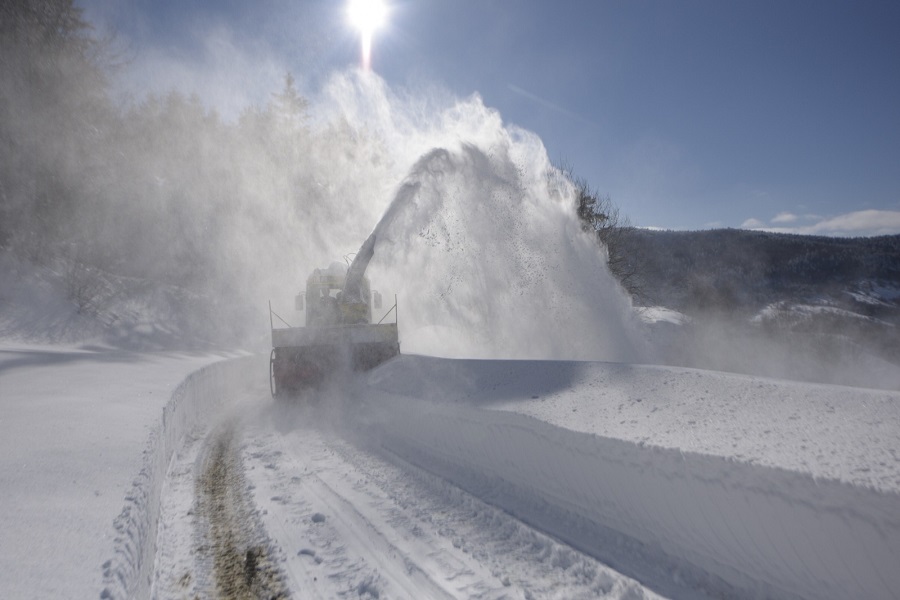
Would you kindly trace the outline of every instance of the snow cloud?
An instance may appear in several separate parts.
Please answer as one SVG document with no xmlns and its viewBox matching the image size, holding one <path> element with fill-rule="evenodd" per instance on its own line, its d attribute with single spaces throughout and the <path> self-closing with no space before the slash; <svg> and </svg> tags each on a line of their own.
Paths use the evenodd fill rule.
<svg viewBox="0 0 900 600">
<path fill-rule="evenodd" d="M 800 216 L 786 212 L 779 213 L 767 223 L 755 218 L 747 219 L 740 228 L 783 233 L 840 237 L 865 237 L 900 234 L 900 211 L 869 209 L 828 217 L 809 215 Z"/>
<path fill-rule="evenodd" d="M 484 105 L 480 97 L 439 101 L 396 92 L 375 74 L 356 71 L 335 75 L 316 107 L 339 114 L 352 128 L 372 132 L 389 150 L 390 159 L 360 189 L 368 191 L 353 202 L 381 205 L 384 216 L 376 230 L 378 236 L 369 274 L 375 286 L 400 296 L 401 341 L 405 351 L 484 358 L 562 358 L 633 360 L 641 353 L 632 328 L 630 302 L 606 268 L 603 250 L 581 228 L 574 213 L 574 190 L 552 165 L 541 140 L 531 132 L 505 125 L 499 112 Z M 374 230 L 378 219 L 367 223 Z"/>
<path fill-rule="evenodd" d="M 236 38 L 232 30 L 221 26 L 210 28 L 199 40 L 200 47 L 196 53 L 189 56 L 167 47 L 153 47 L 142 52 L 118 82 L 119 89 L 127 96 L 142 98 L 148 94 L 179 90 L 188 95 L 196 94 L 227 119 L 234 119 L 248 106 L 264 103 L 283 80 L 287 68 L 279 62 L 264 47 L 246 48 L 247 44 Z"/>
</svg>

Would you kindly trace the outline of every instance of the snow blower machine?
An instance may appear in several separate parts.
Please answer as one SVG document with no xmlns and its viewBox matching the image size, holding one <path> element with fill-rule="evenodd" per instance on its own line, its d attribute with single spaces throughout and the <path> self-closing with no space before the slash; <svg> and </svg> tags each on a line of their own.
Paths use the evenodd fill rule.
<svg viewBox="0 0 900 600">
<path fill-rule="evenodd" d="M 372 253 L 375 238 L 369 238 L 350 266 L 335 262 L 325 269 L 315 269 L 307 280 L 305 292 L 298 294 L 295 301 L 296 310 L 305 312 L 305 327 L 292 327 L 269 307 L 272 344 L 270 359 L 270 389 L 274 398 L 288 397 L 319 385 L 334 373 L 344 369 L 359 371 L 369 370 L 400 354 L 397 318 L 397 303 L 388 309 L 377 323 L 373 323 L 372 311 L 382 309 L 382 297 L 377 291 L 372 291 L 364 272 Z M 275 328 L 274 319 L 287 326 Z M 394 321 L 385 323 L 392 312 Z"/>
</svg>

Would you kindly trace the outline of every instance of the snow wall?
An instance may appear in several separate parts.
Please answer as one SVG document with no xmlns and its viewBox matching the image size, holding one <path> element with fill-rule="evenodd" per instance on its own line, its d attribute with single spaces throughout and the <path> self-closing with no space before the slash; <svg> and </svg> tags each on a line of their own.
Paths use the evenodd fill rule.
<svg viewBox="0 0 900 600">
<path fill-rule="evenodd" d="M 104 588 L 100 595 L 101 599 L 149 598 L 156 553 L 160 498 L 163 484 L 171 459 L 186 435 L 196 428 L 205 427 L 218 418 L 223 408 L 247 392 L 249 382 L 256 382 L 266 371 L 267 356 L 248 356 L 212 364 L 191 374 L 176 388 L 162 413 L 160 421 L 151 434 L 143 454 L 142 467 L 125 499 L 125 506 L 114 522 L 115 534 L 114 557 L 102 564 Z"/>
<path fill-rule="evenodd" d="M 669 596 L 690 597 L 690 589 L 705 589 L 712 597 L 805 599 L 898 598 L 900 587 L 900 496 L 829 480 L 816 480 L 806 474 L 739 462 L 726 458 L 644 445 L 564 429 L 518 413 L 421 399 L 452 395 L 454 390 L 432 390 L 425 379 L 411 383 L 373 377 L 368 395 L 366 422 L 373 442 L 402 459 L 456 483 L 480 497 Z"/>
</svg>

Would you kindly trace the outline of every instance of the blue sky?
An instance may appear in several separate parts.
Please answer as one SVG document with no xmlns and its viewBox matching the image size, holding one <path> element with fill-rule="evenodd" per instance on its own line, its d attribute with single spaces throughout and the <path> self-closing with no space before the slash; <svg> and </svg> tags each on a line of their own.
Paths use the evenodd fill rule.
<svg viewBox="0 0 900 600">
<path fill-rule="evenodd" d="M 552 160 L 565 163 L 603 194 L 608 194 L 636 226 L 681 229 L 740 227 L 823 234 L 858 235 L 900 232 L 900 8 L 900 3 L 885 1 L 681 1 L 393 0 L 388 24 L 374 38 L 373 67 L 392 87 L 411 89 L 443 88 L 463 98 L 477 92 L 508 121 L 539 134 Z M 344 0 L 221 0 L 79 0 L 91 21 L 114 28 L 132 59 L 120 86 L 137 94 L 174 87 L 196 92 L 226 113 L 268 95 L 289 69 L 311 95 L 330 73 L 358 62 L 358 35 L 347 24 Z"/>
</svg>

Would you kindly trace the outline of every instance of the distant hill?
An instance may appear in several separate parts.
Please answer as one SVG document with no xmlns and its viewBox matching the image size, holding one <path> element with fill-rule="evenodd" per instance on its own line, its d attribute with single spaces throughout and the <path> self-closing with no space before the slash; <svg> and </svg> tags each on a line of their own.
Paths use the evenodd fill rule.
<svg viewBox="0 0 900 600">
<path fill-rule="evenodd" d="M 640 274 L 645 303 L 664 306 L 688 313 L 700 311 L 755 312 L 779 301 L 830 303 L 850 306 L 872 316 L 893 314 L 900 300 L 900 235 L 865 238 L 836 238 L 780 234 L 729 229 L 690 232 L 634 230 L 627 242 L 631 260 Z"/>
<path fill-rule="evenodd" d="M 900 382 L 900 235 L 866 238 L 828 238 L 726 229 L 691 232 L 632 230 L 624 241 L 630 265 L 640 277 L 639 304 L 670 309 L 688 316 L 679 327 L 671 327 L 672 319 L 654 326 L 658 344 L 668 349 L 663 359 L 671 363 L 810 380 L 898 388 Z"/>
</svg>

